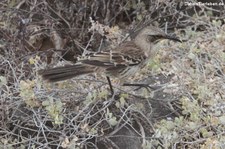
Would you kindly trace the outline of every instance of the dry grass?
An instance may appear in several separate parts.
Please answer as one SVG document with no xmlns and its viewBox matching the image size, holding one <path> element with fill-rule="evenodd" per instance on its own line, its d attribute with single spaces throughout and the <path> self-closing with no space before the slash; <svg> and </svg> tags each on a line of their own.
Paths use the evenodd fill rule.
<svg viewBox="0 0 225 149">
<path fill-rule="evenodd" d="M 219 17 L 215 17 L 210 8 L 204 7 L 194 11 L 180 3 L 182 11 L 177 10 L 178 3 L 163 1 L 155 3 L 148 1 L 132 2 L 113 0 L 109 3 L 103 0 L 98 2 L 81 1 L 77 0 L 76 3 L 71 1 L 63 2 L 55 0 L 54 3 L 47 0 L 38 2 L 30 0 L 14 1 L 0 1 L 0 54 L 0 148 L 7 148 L 116 148 L 127 148 L 134 149 L 142 147 L 146 149 L 153 148 L 225 148 L 225 134 L 225 50 L 224 46 L 225 40 L 225 30 L 224 21 L 221 16 L 225 15 L 224 10 L 217 12 Z M 89 51 L 96 51 L 107 48 L 111 48 L 126 39 L 133 38 L 127 36 L 130 29 L 138 29 L 147 24 L 151 24 L 163 26 L 168 26 L 168 33 L 172 30 L 182 39 L 187 42 L 179 43 L 164 41 L 159 45 L 159 52 L 146 68 L 130 79 L 134 82 L 142 82 L 157 86 L 156 90 L 149 91 L 143 88 L 138 90 L 130 87 L 123 87 L 116 85 L 117 80 L 113 81 L 118 94 L 111 98 L 106 79 L 101 75 L 94 75 L 83 76 L 66 81 L 53 84 L 45 83 L 36 72 L 42 68 L 72 63 L 64 60 L 76 61 L 76 56 Z"/>
</svg>

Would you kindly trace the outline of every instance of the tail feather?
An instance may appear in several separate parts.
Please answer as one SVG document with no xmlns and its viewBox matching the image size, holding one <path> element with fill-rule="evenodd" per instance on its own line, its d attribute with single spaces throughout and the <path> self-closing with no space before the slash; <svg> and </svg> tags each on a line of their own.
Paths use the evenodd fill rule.
<svg viewBox="0 0 225 149">
<path fill-rule="evenodd" d="M 76 65 L 70 65 L 64 66 L 53 68 L 41 70 L 40 69 L 38 73 L 42 76 L 44 80 L 47 80 L 51 82 L 55 82 L 64 80 L 68 79 L 81 75 L 91 73 L 95 72 L 94 71 L 94 67 L 92 67 L 80 64 L 78 66 L 78 64 Z"/>
</svg>

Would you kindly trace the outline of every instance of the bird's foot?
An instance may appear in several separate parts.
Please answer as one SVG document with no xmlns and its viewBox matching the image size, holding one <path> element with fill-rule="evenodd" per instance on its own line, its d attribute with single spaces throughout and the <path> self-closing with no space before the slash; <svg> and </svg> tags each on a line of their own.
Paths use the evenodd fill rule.
<svg viewBox="0 0 225 149">
<path fill-rule="evenodd" d="M 138 87 L 138 88 L 134 90 L 139 90 L 139 89 L 144 87 L 145 88 L 151 91 L 152 90 L 156 90 L 160 87 L 155 85 L 153 86 L 154 85 L 144 84 L 145 83 L 139 84 L 140 83 L 136 84 L 124 83 L 123 86 L 134 86 Z"/>
</svg>

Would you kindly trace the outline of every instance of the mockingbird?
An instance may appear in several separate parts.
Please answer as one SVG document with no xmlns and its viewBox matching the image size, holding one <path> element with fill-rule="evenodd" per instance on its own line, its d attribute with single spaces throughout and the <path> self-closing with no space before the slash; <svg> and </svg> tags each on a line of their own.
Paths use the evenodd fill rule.
<svg viewBox="0 0 225 149">
<path fill-rule="evenodd" d="M 148 26 L 140 31 L 134 39 L 135 40 L 123 42 L 114 49 L 106 52 L 97 52 L 85 55 L 79 58 L 77 62 L 73 65 L 68 65 L 49 69 L 39 70 L 39 74 L 43 77 L 44 80 L 48 80 L 49 82 L 53 82 L 60 81 L 72 78 L 77 76 L 97 72 L 95 73 L 104 72 L 107 78 L 110 88 L 112 94 L 114 93 L 113 90 L 109 76 L 110 77 L 115 77 L 121 80 L 125 80 L 127 78 L 131 76 L 142 68 L 147 64 L 148 60 L 153 57 L 156 50 L 154 47 L 157 42 L 163 39 L 168 39 L 176 41 L 181 42 L 178 38 L 168 35 L 161 30 L 152 26 Z"/>
</svg>

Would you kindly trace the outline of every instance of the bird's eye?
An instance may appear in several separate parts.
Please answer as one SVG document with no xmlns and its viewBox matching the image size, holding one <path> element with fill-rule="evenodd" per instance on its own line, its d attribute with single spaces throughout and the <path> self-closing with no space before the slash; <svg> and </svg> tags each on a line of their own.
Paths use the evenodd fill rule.
<svg viewBox="0 0 225 149">
<path fill-rule="evenodd" d="M 151 37 L 150 35 L 148 39 L 150 43 L 151 42 L 158 42 L 160 38 L 161 40 L 162 36 L 158 35 L 151 35 Z"/>
</svg>

